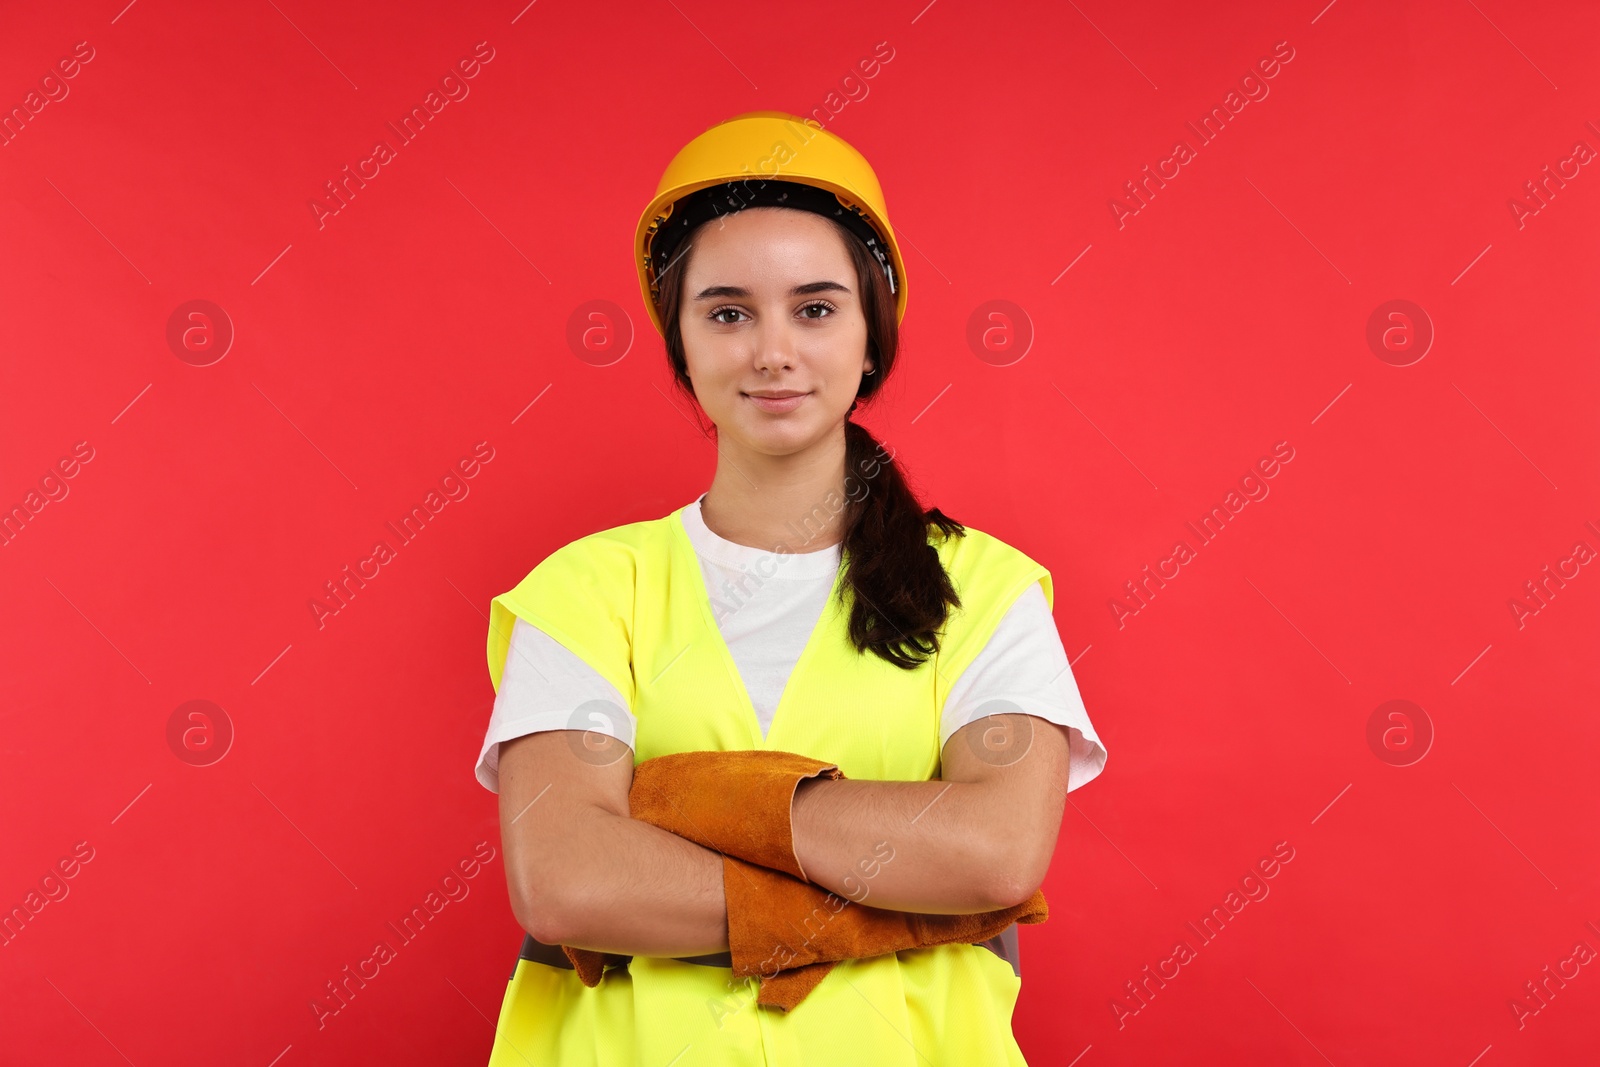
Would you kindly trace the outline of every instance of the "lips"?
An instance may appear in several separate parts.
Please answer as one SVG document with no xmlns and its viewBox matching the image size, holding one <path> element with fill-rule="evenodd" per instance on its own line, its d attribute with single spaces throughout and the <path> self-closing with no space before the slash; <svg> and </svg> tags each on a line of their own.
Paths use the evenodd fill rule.
<svg viewBox="0 0 1600 1067">
<path fill-rule="evenodd" d="M 762 395 L 747 393 L 742 395 L 764 411 L 771 413 L 782 413 L 795 410 L 809 394 L 790 391 L 779 391 L 780 395 Z"/>
</svg>

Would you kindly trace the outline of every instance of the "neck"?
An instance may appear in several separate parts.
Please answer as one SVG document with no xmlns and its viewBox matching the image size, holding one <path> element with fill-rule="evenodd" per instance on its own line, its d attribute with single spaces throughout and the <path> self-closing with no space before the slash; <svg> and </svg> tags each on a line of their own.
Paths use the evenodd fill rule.
<svg viewBox="0 0 1600 1067">
<path fill-rule="evenodd" d="M 713 533 L 735 543 L 777 552 L 812 552 L 833 546 L 843 539 L 847 500 L 844 495 L 845 437 L 842 422 L 834 435 L 803 452 L 777 456 L 736 447 L 732 442 L 719 443 L 717 470 L 701 506 L 703 520 Z"/>
</svg>

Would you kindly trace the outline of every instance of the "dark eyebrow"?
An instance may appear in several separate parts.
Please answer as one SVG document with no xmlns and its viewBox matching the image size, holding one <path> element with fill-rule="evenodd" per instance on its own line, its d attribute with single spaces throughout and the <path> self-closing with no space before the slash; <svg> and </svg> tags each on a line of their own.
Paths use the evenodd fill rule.
<svg viewBox="0 0 1600 1067">
<path fill-rule="evenodd" d="M 796 286 L 791 291 L 791 296 L 808 295 L 815 293 L 834 291 L 847 295 L 851 292 L 845 285 L 831 281 L 819 281 Z M 702 290 L 694 299 L 703 300 L 729 297 L 742 299 L 751 296 L 750 291 L 738 286 L 714 286 Z"/>
</svg>

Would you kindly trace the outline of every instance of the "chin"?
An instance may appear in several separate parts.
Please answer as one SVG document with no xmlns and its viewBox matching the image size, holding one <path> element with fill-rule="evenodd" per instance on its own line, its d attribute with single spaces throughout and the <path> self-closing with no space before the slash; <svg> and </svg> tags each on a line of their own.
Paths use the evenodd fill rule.
<svg viewBox="0 0 1600 1067">
<path fill-rule="evenodd" d="M 816 443 L 818 435 L 814 427 L 796 425 L 779 429 L 771 426 L 764 427 L 761 431 L 744 435 L 745 444 L 754 451 L 773 456 L 793 454 L 802 451 Z"/>
</svg>

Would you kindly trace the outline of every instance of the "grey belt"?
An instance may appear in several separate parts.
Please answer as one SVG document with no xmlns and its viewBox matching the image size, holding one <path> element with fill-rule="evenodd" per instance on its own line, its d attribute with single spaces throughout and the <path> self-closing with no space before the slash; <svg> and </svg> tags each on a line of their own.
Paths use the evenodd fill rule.
<svg viewBox="0 0 1600 1067">
<path fill-rule="evenodd" d="M 517 961 L 524 960 L 570 970 L 574 968 L 559 945 L 549 945 L 539 942 L 526 933 Z M 998 935 L 985 941 L 975 943 L 991 950 L 1010 964 L 1015 975 L 1020 977 L 1021 973 L 1017 929 L 1017 924 L 1013 923 Z M 687 957 L 673 957 L 682 962 L 710 966 L 732 968 L 731 953 L 723 952 Z M 515 977 L 516 963 L 511 976 Z"/>
</svg>

